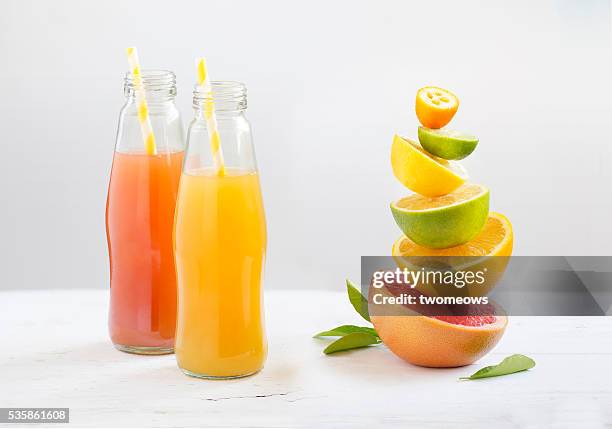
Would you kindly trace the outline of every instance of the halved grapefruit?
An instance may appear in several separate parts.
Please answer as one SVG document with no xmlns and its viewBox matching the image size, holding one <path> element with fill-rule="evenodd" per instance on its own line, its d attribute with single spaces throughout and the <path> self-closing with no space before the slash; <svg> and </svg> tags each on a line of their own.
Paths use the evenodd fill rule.
<svg viewBox="0 0 612 429">
<path fill-rule="evenodd" d="M 397 356 L 412 364 L 428 367 L 456 367 L 471 364 L 487 354 L 500 340 L 507 326 L 507 316 L 500 306 L 491 300 L 479 304 L 473 303 L 461 304 L 449 293 L 437 297 L 431 293 L 431 289 L 412 288 L 410 284 L 391 282 L 379 287 L 370 287 L 368 295 L 368 310 L 371 322 L 383 343 Z M 469 295 L 462 299 L 476 299 L 479 295 Z M 412 295 L 413 301 L 401 299 Z"/>
<path fill-rule="evenodd" d="M 371 316 L 371 320 L 381 340 L 395 355 L 412 364 L 428 367 L 457 367 L 471 364 L 485 355 L 496 345 L 503 335 L 507 325 L 507 316 L 501 315 L 467 316 L 435 316 L 431 317 L 421 316 Z"/>
</svg>

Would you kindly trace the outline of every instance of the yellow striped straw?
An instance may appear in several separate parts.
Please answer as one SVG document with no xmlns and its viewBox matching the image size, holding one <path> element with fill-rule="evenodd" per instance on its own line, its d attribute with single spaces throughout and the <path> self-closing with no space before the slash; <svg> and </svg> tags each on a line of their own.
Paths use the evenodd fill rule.
<svg viewBox="0 0 612 429">
<path fill-rule="evenodd" d="M 197 80 L 197 84 L 200 90 L 206 94 L 204 102 L 204 114 L 207 124 L 212 155 L 215 168 L 219 176 L 225 175 L 225 169 L 221 145 L 220 136 L 218 130 L 213 99 L 211 82 L 207 72 L 206 63 L 204 58 L 196 58 Z"/>
<path fill-rule="evenodd" d="M 133 85 L 135 89 L 135 95 L 138 112 L 138 118 L 145 147 L 146 153 L 150 155 L 156 155 L 157 151 L 155 139 L 151 123 L 147 104 L 145 94 L 144 86 L 142 82 L 142 78 L 141 69 L 136 48 L 134 47 L 130 47 L 126 49 L 129 65 L 133 78 Z"/>
</svg>

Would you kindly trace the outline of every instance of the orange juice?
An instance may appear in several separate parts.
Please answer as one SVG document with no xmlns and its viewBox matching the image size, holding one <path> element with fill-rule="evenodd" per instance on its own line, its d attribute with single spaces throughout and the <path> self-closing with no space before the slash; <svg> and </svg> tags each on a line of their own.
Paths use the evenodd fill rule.
<svg viewBox="0 0 612 429">
<path fill-rule="evenodd" d="M 115 152 L 108 194 L 106 218 L 111 274 L 111 296 L 109 326 L 112 341 L 120 350 L 138 353 L 155 354 L 173 352 L 176 318 L 176 277 L 172 243 L 174 212 L 183 157 L 183 152 L 152 154 Z"/>
<path fill-rule="evenodd" d="M 253 374 L 262 368 L 267 354 L 267 345 L 264 330 L 262 288 L 262 278 L 266 245 L 266 229 L 258 173 L 229 168 L 224 176 L 216 175 L 210 168 L 183 172 L 179 189 L 175 222 L 175 251 L 178 285 L 178 309 L 175 351 L 179 367 L 189 375 L 207 378 L 231 378 Z"/>
</svg>

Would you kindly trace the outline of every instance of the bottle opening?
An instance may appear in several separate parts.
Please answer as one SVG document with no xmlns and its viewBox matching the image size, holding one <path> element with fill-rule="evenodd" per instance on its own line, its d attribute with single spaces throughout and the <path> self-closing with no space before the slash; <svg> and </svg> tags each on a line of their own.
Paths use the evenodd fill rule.
<svg viewBox="0 0 612 429">
<path fill-rule="evenodd" d="M 212 98 L 217 112 L 241 111 L 247 109 L 247 92 L 246 85 L 240 82 L 230 81 L 211 81 L 212 93 Z M 193 92 L 193 105 L 194 109 L 199 110 L 203 109 L 205 101 L 211 98 L 211 94 L 205 91 L 200 87 L 196 85 Z"/>
<path fill-rule="evenodd" d="M 163 98 L 173 98 L 176 94 L 176 77 L 173 72 L 165 70 L 149 70 L 145 69 L 141 71 L 141 80 L 147 95 L 154 98 L 158 97 Z M 124 81 L 124 92 L 127 97 L 134 95 L 135 87 L 134 77 L 132 73 L 127 72 Z"/>
</svg>

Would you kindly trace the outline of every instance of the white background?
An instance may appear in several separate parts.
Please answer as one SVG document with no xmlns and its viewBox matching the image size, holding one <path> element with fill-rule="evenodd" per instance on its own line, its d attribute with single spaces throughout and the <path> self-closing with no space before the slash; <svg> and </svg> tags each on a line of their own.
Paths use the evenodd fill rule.
<svg viewBox="0 0 612 429">
<path fill-rule="evenodd" d="M 0 288 L 108 288 L 104 208 L 119 109 L 123 103 L 122 78 L 127 68 L 124 47 L 137 45 L 144 68 L 168 68 L 177 72 L 179 87 L 178 103 L 186 125 L 191 118 L 190 93 L 194 78 L 193 57 L 206 55 L 213 79 L 245 81 L 249 89 L 249 118 L 253 124 L 268 220 L 269 240 L 267 287 L 343 288 L 343 277 L 359 275 L 360 255 L 388 254 L 393 241 L 400 235 L 387 205 L 407 192 L 393 177 L 388 160 L 391 140 L 395 131 L 415 138 L 417 122 L 412 108 L 417 88 L 431 83 L 457 92 L 462 103 L 452 127 L 478 134 L 482 143 L 464 164 L 473 180 L 492 188 L 492 209 L 506 214 L 514 224 L 516 255 L 583 255 L 612 253 L 611 132 L 609 124 L 612 111 L 610 32 L 610 4 L 606 1 L 460 1 L 413 2 L 401 1 L 174 1 L 10 1 L 0 3 L 0 126 L 3 162 L 0 168 L 0 257 L 2 272 Z"/>
</svg>

